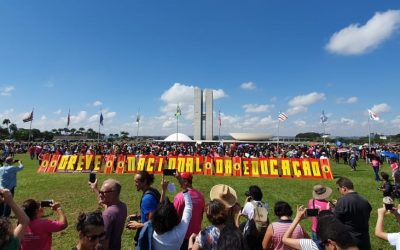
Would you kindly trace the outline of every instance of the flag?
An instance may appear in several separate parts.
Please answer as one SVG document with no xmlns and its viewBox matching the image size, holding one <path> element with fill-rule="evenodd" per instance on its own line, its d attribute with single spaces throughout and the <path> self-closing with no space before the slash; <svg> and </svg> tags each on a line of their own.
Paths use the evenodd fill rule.
<svg viewBox="0 0 400 250">
<path fill-rule="evenodd" d="M 69 109 L 67 120 L 67 128 L 70 124 L 70 111 Z"/>
<path fill-rule="evenodd" d="M 218 120 L 219 126 L 221 129 L 222 124 L 221 113 L 219 109 Z"/>
<path fill-rule="evenodd" d="M 100 125 L 104 126 L 103 125 L 103 121 L 104 119 L 102 114 L 101 112 L 100 119 Z"/>
<path fill-rule="evenodd" d="M 181 110 L 179 106 L 179 104 L 177 105 L 177 109 L 175 115 L 177 117 L 178 117 L 182 115 Z"/>
<path fill-rule="evenodd" d="M 286 113 L 280 112 L 278 116 L 279 121 L 283 122 L 284 121 L 288 119 L 288 115 Z"/>
<path fill-rule="evenodd" d="M 325 123 L 328 119 L 328 118 L 325 114 L 323 109 L 321 116 L 320 117 L 321 123 Z"/>
<path fill-rule="evenodd" d="M 29 122 L 33 120 L 33 109 L 29 116 L 23 119 L 23 122 Z"/>
<path fill-rule="evenodd" d="M 380 119 L 378 115 L 379 114 L 377 114 L 371 110 L 369 109 L 368 108 L 369 118 L 372 120 L 378 121 Z"/>
<path fill-rule="evenodd" d="M 140 116 L 138 112 L 136 116 L 136 124 L 139 124 L 140 120 Z"/>
</svg>

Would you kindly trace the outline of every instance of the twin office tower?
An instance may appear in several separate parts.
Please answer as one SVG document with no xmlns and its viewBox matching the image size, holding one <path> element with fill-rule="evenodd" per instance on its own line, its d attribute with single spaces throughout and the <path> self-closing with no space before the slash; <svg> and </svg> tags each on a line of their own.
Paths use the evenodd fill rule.
<svg viewBox="0 0 400 250">
<path fill-rule="evenodd" d="M 213 90 L 204 90 L 205 98 L 203 98 L 203 90 L 200 89 L 195 87 L 194 92 L 194 140 L 213 140 Z M 203 127 L 204 122 L 205 124 L 205 131 Z M 205 100 L 205 106 L 203 101 L 203 100 Z M 205 113 L 202 111 L 205 110 Z M 204 135 L 205 132 L 205 137 Z"/>
</svg>

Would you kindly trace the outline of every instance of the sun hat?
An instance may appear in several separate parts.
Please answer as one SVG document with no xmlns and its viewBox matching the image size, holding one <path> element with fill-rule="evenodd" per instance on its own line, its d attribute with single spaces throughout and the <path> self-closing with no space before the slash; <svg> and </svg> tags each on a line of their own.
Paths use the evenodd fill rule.
<svg viewBox="0 0 400 250">
<path fill-rule="evenodd" d="M 237 203 L 237 197 L 236 192 L 234 189 L 227 185 L 223 184 L 218 184 L 214 186 L 213 186 L 210 191 L 210 200 L 217 199 L 221 201 L 225 206 L 225 207 L 229 208 L 233 206 Z"/>
<path fill-rule="evenodd" d="M 191 173 L 187 172 L 184 172 L 180 173 L 180 178 L 188 180 L 192 180 L 193 177 Z"/>
<path fill-rule="evenodd" d="M 5 161 L 8 165 L 9 164 L 13 163 L 13 157 L 9 156 L 5 159 Z"/>
<path fill-rule="evenodd" d="M 389 196 L 387 196 L 383 198 L 383 203 L 386 204 L 394 204 L 394 203 L 393 199 Z"/>
<path fill-rule="evenodd" d="M 314 199 L 321 200 L 328 198 L 331 194 L 332 193 L 332 189 L 328 187 L 321 185 L 315 185 L 313 188 L 312 194 Z"/>
</svg>

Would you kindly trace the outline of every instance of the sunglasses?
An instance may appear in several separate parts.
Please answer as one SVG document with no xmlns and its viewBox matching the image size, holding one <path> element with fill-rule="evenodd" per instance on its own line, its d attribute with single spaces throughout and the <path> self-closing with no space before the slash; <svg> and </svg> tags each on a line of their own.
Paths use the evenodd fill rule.
<svg viewBox="0 0 400 250">
<path fill-rule="evenodd" d="M 85 234 L 85 237 L 90 241 L 96 241 L 97 239 L 101 239 L 103 236 L 104 238 L 105 232 L 100 233 L 102 234 L 94 235 L 90 235 L 90 236 Z"/>
<path fill-rule="evenodd" d="M 99 194 L 104 195 L 108 193 L 114 192 L 114 190 L 109 190 L 107 191 L 99 191 Z"/>
</svg>

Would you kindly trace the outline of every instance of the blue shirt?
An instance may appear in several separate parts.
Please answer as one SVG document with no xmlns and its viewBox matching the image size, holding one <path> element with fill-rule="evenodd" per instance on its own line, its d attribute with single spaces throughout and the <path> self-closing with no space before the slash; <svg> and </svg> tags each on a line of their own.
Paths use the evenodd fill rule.
<svg viewBox="0 0 400 250">
<path fill-rule="evenodd" d="M 141 222 L 143 223 L 149 220 L 148 215 L 157 208 L 158 202 L 155 196 L 147 193 L 147 194 L 144 195 L 141 201 Z"/>
<path fill-rule="evenodd" d="M 16 179 L 17 172 L 21 171 L 24 167 L 23 165 L 17 166 L 10 165 L 8 166 L 4 166 L 0 167 L 0 186 L 1 188 L 5 188 L 10 190 L 15 187 L 16 187 L 17 181 L 17 177 Z"/>
</svg>

